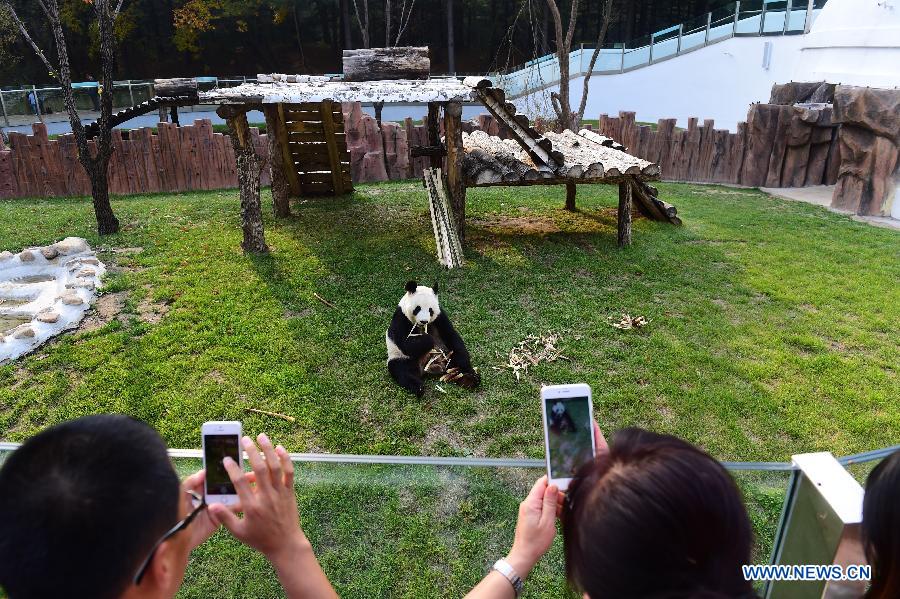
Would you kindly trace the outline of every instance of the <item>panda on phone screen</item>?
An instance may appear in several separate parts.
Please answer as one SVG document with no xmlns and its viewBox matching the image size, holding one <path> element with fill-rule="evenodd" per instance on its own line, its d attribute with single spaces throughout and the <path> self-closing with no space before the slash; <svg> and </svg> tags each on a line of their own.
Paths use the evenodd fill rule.
<svg viewBox="0 0 900 599">
<path fill-rule="evenodd" d="M 576 432 L 576 427 L 574 422 L 562 401 L 556 401 L 551 407 L 549 418 L 549 429 L 557 433 Z"/>
</svg>

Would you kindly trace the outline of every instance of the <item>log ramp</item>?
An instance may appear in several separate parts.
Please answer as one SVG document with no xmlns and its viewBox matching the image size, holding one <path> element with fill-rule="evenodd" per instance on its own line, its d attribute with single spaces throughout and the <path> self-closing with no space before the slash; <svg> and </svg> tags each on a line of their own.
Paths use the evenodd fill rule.
<svg viewBox="0 0 900 599">
<path fill-rule="evenodd" d="M 658 190 L 646 183 L 660 178 L 660 166 L 629 154 L 624 146 L 613 139 L 588 130 L 540 133 L 531 127 L 528 117 L 517 113 L 515 106 L 507 101 L 503 89 L 493 88 L 490 80 L 470 76 L 462 82 L 474 89 L 478 98 L 495 118 L 506 127 L 510 138 L 504 139 L 477 130 L 462 136 L 464 155 L 461 166 L 467 187 L 526 185 L 567 185 L 566 208 L 575 208 L 575 189 L 577 184 L 619 184 L 621 205 L 627 195 L 641 214 L 648 218 L 677 225 L 681 224 L 676 208 L 658 198 Z M 626 195 L 622 190 L 626 185 L 629 189 Z M 627 238 L 630 243 L 630 223 Z"/>
</svg>

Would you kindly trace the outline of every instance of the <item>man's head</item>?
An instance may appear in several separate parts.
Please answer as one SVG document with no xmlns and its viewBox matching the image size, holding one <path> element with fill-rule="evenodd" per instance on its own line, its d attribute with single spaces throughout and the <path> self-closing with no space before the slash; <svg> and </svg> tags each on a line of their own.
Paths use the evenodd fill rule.
<svg viewBox="0 0 900 599">
<path fill-rule="evenodd" d="M 33 437 L 11 455 L 0 470 L 0 585 L 11 598 L 65 596 L 104 599 L 154 592 L 158 597 L 173 594 L 180 584 L 189 552 L 186 535 L 177 535 L 158 549 L 139 587 L 133 587 L 132 578 L 156 541 L 190 509 L 161 437 L 149 426 L 126 416 L 100 415 L 86 417 L 56 425 Z"/>
</svg>

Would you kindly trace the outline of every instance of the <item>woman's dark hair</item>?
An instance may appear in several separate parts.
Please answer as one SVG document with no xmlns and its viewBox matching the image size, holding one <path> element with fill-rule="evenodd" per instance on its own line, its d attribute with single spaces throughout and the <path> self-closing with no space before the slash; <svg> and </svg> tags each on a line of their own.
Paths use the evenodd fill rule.
<svg viewBox="0 0 900 599">
<path fill-rule="evenodd" d="M 867 479 L 863 508 L 863 522 L 862 529 L 867 560 L 872 567 L 871 587 L 865 596 L 870 599 L 883 599 L 900 597 L 900 450 L 885 459 L 872 470 Z"/>
<path fill-rule="evenodd" d="M 676 437 L 629 428 L 616 433 L 609 453 L 601 455 L 581 468 L 570 485 L 562 519 L 567 575 L 571 584 L 592 599 L 735 597 L 755 597 L 751 583 L 744 579 L 741 566 L 750 562 L 753 539 L 751 525 L 739 491 L 727 470 L 707 453 Z"/>
</svg>

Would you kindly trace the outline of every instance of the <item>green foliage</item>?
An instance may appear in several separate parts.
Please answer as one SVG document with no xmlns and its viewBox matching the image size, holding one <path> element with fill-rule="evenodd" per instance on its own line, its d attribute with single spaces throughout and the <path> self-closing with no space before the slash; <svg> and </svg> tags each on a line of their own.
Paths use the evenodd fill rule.
<svg viewBox="0 0 900 599">
<path fill-rule="evenodd" d="M 841 455 L 896 443 L 900 429 L 897 285 L 900 274 L 897 231 L 873 228 L 814 206 L 776 200 L 758 191 L 683 184 L 660 184 L 661 196 L 678 207 L 684 227 L 636 219 L 633 247 L 615 248 L 615 187 L 578 186 L 578 213 L 564 212 L 562 187 L 503 188 L 469 191 L 466 267 L 445 272 L 434 259 L 434 240 L 421 183 L 363 185 L 350 197 L 299 200 L 293 207 L 296 216 L 276 221 L 265 211 L 270 256 L 248 257 L 240 252 L 239 204 L 236 191 L 138 196 L 113 200 L 123 232 L 97 238 L 90 203 L 82 199 L 8 200 L 0 204 L 0 250 L 45 244 L 69 235 L 86 236 L 113 270 L 104 293 L 124 304 L 121 313 L 95 330 L 68 333 L 24 359 L 0 368 L 0 439 L 21 440 L 50 424 L 87 413 L 124 412 L 148 421 L 175 447 L 197 447 L 200 423 L 214 419 L 242 419 L 249 434 L 265 431 L 292 451 L 543 457 L 537 394 L 541 384 L 583 381 L 593 386 L 596 416 L 606 432 L 631 424 L 683 436 L 721 459 L 787 461 L 792 453 L 825 450 Z M 461 596 L 510 541 L 516 504 L 535 472 L 460 471 L 308 467 L 297 486 L 305 523 L 329 574 L 346 597 Z M 477 393 L 431 382 L 422 401 L 402 392 L 386 375 L 383 336 L 406 279 L 441 282 L 443 305 L 465 340 L 484 379 Z M 220 534 L 193 558 L 183 596 L 278 596 L 274 578 L 260 557 Z M 783 475 L 738 475 L 758 536 L 757 560 L 768 555 L 785 482 Z M 565 360 L 537 365 L 520 382 L 504 367 L 509 350 L 527 335 L 558 331 Z M 530 584 L 532 596 L 565 597 L 558 546 Z M 624 312 L 651 320 L 644 328 L 624 332 L 609 325 Z M 247 406 L 291 414 L 295 423 L 244 413 Z M 315 293 L 337 305 L 333 310 L 316 299 Z"/>
</svg>

